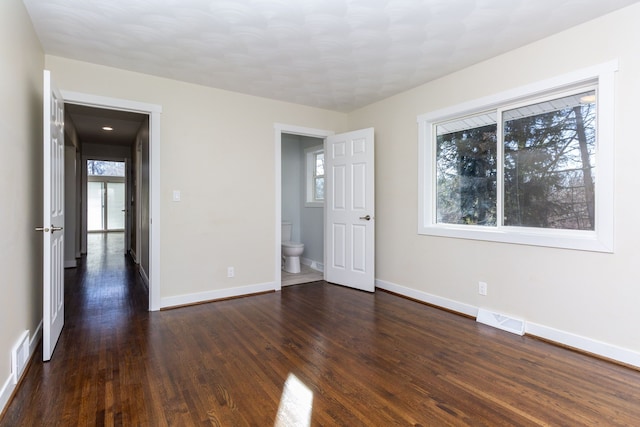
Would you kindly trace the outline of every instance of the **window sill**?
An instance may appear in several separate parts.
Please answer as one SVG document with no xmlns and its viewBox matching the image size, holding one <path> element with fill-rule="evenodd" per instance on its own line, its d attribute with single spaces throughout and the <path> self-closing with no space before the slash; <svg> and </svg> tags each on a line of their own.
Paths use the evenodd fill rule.
<svg viewBox="0 0 640 427">
<path fill-rule="evenodd" d="M 502 228 L 462 225 L 449 225 L 440 224 L 429 226 L 419 227 L 418 234 L 423 235 L 464 239 L 523 245 L 598 252 L 613 253 L 613 239 L 599 237 L 597 233 L 593 231 L 547 230 L 531 228 L 511 227 L 500 227 Z"/>
</svg>

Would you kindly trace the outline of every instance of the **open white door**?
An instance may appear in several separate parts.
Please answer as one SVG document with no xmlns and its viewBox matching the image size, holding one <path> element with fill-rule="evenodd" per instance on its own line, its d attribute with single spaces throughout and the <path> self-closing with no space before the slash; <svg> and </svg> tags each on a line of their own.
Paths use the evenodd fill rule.
<svg viewBox="0 0 640 427">
<path fill-rule="evenodd" d="M 375 236 L 374 211 L 374 129 L 370 128 L 327 137 L 325 145 L 325 234 L 325 281 L 371 292 L 375 290 Z"/>
<path fill-rule="evenodd" d="M 55 348 L 64 324 L 64 234 L 63 230 L 64 220 L 64 102 L 58 90 L 52 85 L 50 71 L 44 70 L 44 189 L 43 226 L 36 229 L 43 232 L 44 239 L 43 262 L 43 361 L 49 361 Z"/>
</svg>

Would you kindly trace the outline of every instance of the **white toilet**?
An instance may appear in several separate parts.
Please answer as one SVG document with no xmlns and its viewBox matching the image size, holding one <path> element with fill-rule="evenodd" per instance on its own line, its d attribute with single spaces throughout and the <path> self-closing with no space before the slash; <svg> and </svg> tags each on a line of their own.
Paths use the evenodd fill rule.
<svg viewBox="0 0 640 427">
<path fill-rule="evenodd" d="M 281 245 L 282 255 L 284 262 L 284 271 L 291 273 L 300 273 L 300 257 L 304 250 L 304 244 L 291 241 L 292 235 L 292 223 L 283 221 L 281 229 Z"/>
</svg>

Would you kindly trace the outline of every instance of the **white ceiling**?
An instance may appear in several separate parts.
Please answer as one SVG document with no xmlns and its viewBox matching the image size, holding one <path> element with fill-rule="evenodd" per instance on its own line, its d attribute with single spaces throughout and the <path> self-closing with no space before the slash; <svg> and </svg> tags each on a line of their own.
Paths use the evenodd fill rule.
<svg viewBox="0 0 640 427">
<path fill-rule="evenodd" d="M 640 0 L 91 0 L 24 0 L 46 53 L 238 92 L 334 110 L 348 112 L 460 69 L 633 3 Z"/>
</svg>

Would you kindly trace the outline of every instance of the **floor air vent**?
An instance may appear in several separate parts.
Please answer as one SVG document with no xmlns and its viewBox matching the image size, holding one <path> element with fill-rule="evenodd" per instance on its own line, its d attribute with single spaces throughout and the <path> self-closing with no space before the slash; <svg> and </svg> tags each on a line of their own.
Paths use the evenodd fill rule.
<svg viewBox="0 0 640 427">
<path fill-rule="evenodd" d="M 28 330 L 23 333 L 18 341 L 12 350 L 12 370 L 13 380 L 14 384 L 17 384 L 25 368 L 29 358 L 29 332 Z"/>
<path fill-rule="evenodd" d="M 481 323 L 519 335 L 523 335 L 524 333 L 525 322 L 521 320 L 480 308 L 476 320 Z"/>
</svg>

